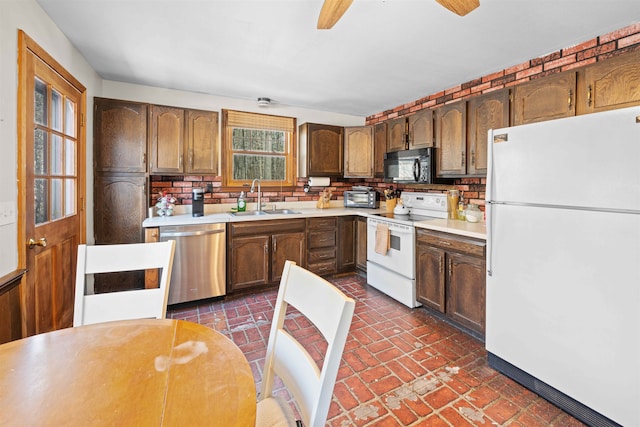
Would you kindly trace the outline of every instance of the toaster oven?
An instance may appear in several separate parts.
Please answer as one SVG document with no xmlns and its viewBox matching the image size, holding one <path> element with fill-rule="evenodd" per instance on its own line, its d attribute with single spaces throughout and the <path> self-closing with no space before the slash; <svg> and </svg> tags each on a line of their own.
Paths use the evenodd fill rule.
<svg viewBox="0 0 640 427">
<path fill-rule="evenodd" d="M 379 193 L 371 188 L 368 187 L 363 189 L 356 189 L 356 188 L 344 192 L 344 207 L 351 208 L 370 208 L 374 209 L 379 207 Z"/>
</svg>

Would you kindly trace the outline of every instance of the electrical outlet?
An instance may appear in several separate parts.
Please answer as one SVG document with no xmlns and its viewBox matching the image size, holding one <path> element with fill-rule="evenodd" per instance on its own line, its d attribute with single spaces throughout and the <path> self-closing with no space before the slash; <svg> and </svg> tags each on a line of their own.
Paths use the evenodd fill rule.
<svg viewBox="0 0 640 427">
<path fill-rule="evenodd" d="M 0 226 L 15 223 L 16 221 L 16 207 L 15 202 L 0 202 Z"/>
</svg>

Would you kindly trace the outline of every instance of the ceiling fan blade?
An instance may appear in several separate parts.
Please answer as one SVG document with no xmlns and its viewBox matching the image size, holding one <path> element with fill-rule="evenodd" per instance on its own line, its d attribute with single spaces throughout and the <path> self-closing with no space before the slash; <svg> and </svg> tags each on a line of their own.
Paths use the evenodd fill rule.
<svg viewBox="0 0 640 427">
<path fill-rule="evenodd" d="M 343 15 L 353 2 L 353 0 L 325 0 L 319 15 L 317 26 L 317 29 L 331 29 L 335 24 Z"/>
<path fill-rule="evenodd" d="M 479 0 L 435 0 L 440 4 L 449 10 L 455 13 L 460 16 L 463 16 L 467 14 L 477 8 L 480 4 Z"/>
</svg>

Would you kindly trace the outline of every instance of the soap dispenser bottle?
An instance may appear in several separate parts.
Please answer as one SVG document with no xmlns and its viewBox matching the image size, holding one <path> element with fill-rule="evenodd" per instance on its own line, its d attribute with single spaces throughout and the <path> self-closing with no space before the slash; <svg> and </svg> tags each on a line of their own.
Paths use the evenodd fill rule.
<svg viewBox="0 0 640 427">
<path fill-rule="evenodd" d="M 240 195 L 237 202 L 237 210 L 238 212 L 242 212 L 246 211 L 246 204 L 245 195 L 244 191 L 241 191 Z"/>
</svg>

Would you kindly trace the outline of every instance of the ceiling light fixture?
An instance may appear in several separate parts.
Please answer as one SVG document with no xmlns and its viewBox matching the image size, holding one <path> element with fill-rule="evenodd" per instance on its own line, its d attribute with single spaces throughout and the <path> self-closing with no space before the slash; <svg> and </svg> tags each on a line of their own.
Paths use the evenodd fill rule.
<svg viewBox="0 0 640 427">
<path fill-rule="evenodd" d="M 260 97 L 257 99 L 257 103 L 259 107 L 266 107 L 270 105 L 271 103 L 271 99 L 266 97 Z"/>
</svg>

